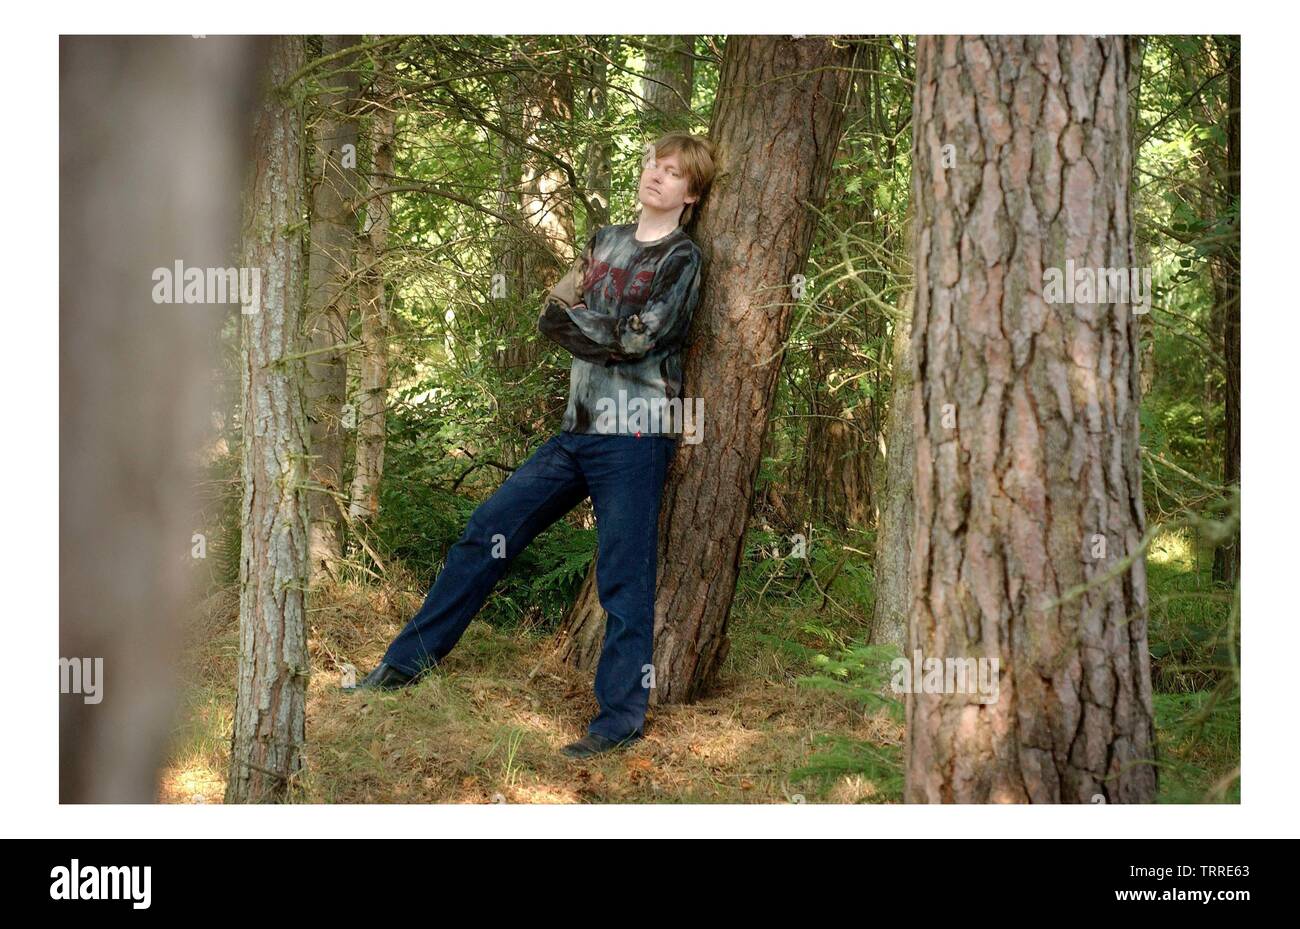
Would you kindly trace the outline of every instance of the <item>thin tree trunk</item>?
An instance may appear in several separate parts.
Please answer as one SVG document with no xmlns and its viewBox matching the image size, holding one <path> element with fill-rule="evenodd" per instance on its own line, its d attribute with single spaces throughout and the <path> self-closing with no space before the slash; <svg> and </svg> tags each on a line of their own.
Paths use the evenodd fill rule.
<svg viewBox="0 0 1300 929">
<path fill-rule="evenodd" d="M 1213 264 L 1221 281 L 1220 291 L 1222 295 L 1223 345 L 1225 362 L 1223 484 L 1231 490 L 1240 486 L 1240 290 L 1241 276 L 1239 242 L 1235 240 L 1223 247 L 1223 254 Z M 1228 142 L 1222 184 L 1224 197 L 1223 212 L 1239 208 L 1240 194 L 1240 36 L 1228 36 L 1222 41 L 1226 46 L 1224 66 L 1228 77 L 1228 106 L 1224 127 Z M 1213 573 L 1215 579 L 1231 586 L 1237 583 L 1240 567 L 1240 532 L 1216 550 Z"/>
<path fill-rule="evenodd" d="M 857 319 L 848 317 L 827 331 L 820 333 L 810 353 L 807 392 L 810 404 L 800 472 L 795 478 L 797 493 L 792 496 L 803 501 L 805 517 L 839 529 L 868 527 L 877 506 L 875 486 L 880 404 L 874 399 L 862 401 L 858 390 L 840 392 L 836 378 L 858 373 L 861 364 L 854 357 L 854 347 L 872 343 L 884 326 L 883 316 L 871 307 Z M 859 44 L 845 119 L 847 126 L 857 125 L 868 139 L 845 140 L 846 156 L 859 164 L 877 136 L 888 132 L 879 108 L 879 85 L 871 77 L 879 67 L 875 40 Z M 873 243 L 884 246 L 888 235 L 887 221 L 875 209 L 875 183 L 868 179 L 861 197 L 849 206 L 832 202 L 827 206 L 836 228 L 866 228 L 865 234 Z M 878 294 L 888 284 L 889 272 L 870 261 L 859 277 Z M 821 293 L 820 301 L 831 302 L 834 296 Z M 878 153 L 873 153 L 875 163 L 883 163 Z M 838 312 L 831 305 L 828 315 Z"/>
<path fill-rule="evenodd" d="M 521 328 L 532 331 L 538 301 L 548 278 L 552 283 L 576 258 L 573 202 L 581 193 L 572 190 L 566 174 L 552 164 L 507 142 L 503 150 L 501 200 L 504 214 L 518 213 L 527 232 L 504 228 L 497 247 L 497 267 L 505 276 L 506 305 L 514 312 L 501 314 L 501 332 L 511 336 L 496 356 L 497 365 L 510 376 L 522 379 L 539 364 L 544 347 L 540 340 L 513 338 Z M 551 125 L 570 123 L 573 111 L 573 87 L 568 75 L 535 73 L 520 81 L 517 96 L 503 102 L 503 120 L 511 131 L 537 147 L 552 144 L 542 133 Z M 502 411 L 503 458 L 511 465 L 523 460 L 532 441 L 533 424 L 544 419 L 544 405 L 540 402 L 524 408 L 508 408 Z"/>
<path fill-rule="evenodd" d="M 850 526 L 865 528 L 870 524 L 873 499 L 871 481 L 876 431 L 870 419 L 868 404 L 858 403 L 846 407 L 834 389 L 833 375 L 843 373 L 849 365 L 849 357 L 839 333 L 832 331 L 820 335 L 826 345 L 812 349 L 809 391 L 812 402 L 803 453 L 802 497 L 807 500 L 807 518 L 842 530 Z"/>
<path fill-rule="evenodd" d="M 585 149 L 585 196 L 587 208 L 587 227 L 590 232 L 610 223 L 610 200 L 612 189 L 612 146 L 604 132 L 594 132 Z M 588 91 L 587 116 L 594 125 L 604 125 L 608 114 L 607 57 L 612 60 L 618 53 L 620 39 L 616 36 L 593 36 L 594 47 L 588 58 L 590 87 Z"/>
<path fill-rule="evenodd" d="M 305 64 L 303 37 L 288 36 L 272 39 L 267 92 L 255 120 L 253 175 L 245 201 L 243 266 L 261 270 L 263 284 L 261 312 L 243 316 L 244 367 L 242 377 L 243 424 L 239 668 L 226 802 L 271 802 L 288 798 L 292 779 L 301 772 L 305 734 L 305 695 L 309 668 L 305 629 L 305 599 L 308 579 L 307 426 L 302 397 L 302 248 L 295 230 L 301 216 L 301 126 L 297 105 L 284 85 Z"/>
<path fill-rule="evenodd" d="M 691 118 L 690 107 L 694 82 L 694 35 L 650 35 L 645 37 L 645 71 L 642 81 L 641 94 L 644 99 L 642 110 L 652 136 L 667 130 L 688 128 Z"/>
<path fill-rule="evenodd" d="M 521 180 L 523 172 L 523 152 L 518 140 L 524 137 L 527 94 L 523 80 L 516 71 L 508 77 L 497 101 L 500 134 L 497 158 L 498 185 L 496 208 L 501 215 L 519 219 L 522 227 L 522 207 Z M 528 243 L 518 226 L 502 223 L 494 232 L 492 243 L 492 265 L 494 276 L 492 294 L 494 300 L 507 299 L 514 302 L 527 293 L 530 263 L 528 256 Z M 501 314 L 501 327 L 494 335 L 504 337 L 512 330 L 508 314 Z M 524 68 L 524 55 L 516 48 L 512 64 L 516 70 Z M 502 353 L 498 359 L 504 365 L 507 359 Z"/>
<path fill-rule="evenodd" d="M 880 499 L 874 566 L 875 583 L 872 628 L 872 642 L 894 644 L 901 650 L 906 646 L 911 594 L 909 579 L 913 504 L 913 469 L 915 453 L 915 436 L 911 414 L 912 372 L 910 346 L 912 325 L 913 291 L 909 288 L 900 307 L 903 317 L 894 321 L 891 362 L 892 382 L 886 426 L 884 484 Z"/>
<path fill-rule="evenodd" d="M 391 221 L 391 194 L 373 195 L 391 186 L 393 177 L 395 114 L 389 86 L 381 77 L 377 82 L 378 106 L 370 120 L 371 196 L 366 205 L 366 227 L 360 237 L 360 265 L 362 269 L 359 297 L 361 316 L 361 351 L 359 359 L 359 386 L 354 404 L 357 414 L 354 475 L 351 488 L 349 512 L 352 519 L 373 520 L 379 513 L 379 494 L 385 454 L 387 393 L 389 381 L 388 364 L 389 317 L 385 288 L 384 260 Z"/>
<path fill-rule="evenodd" d="M 655 645 L 656 685 L 651 702 L 689 702 L 712 680 L 728 649 L 726 624 L 736 584 L 746 528 L 793 305 L 791 278 L 804 270 L 817 222 L 814 208 L 822 203 L 842 126 L 844 93 L 852 51 L 828 38 L 789 39 L 777 36 L 732 36 L 727 43 L 710 137 L 717 147 L 719 174 L 694 223 L 693 236 L 704 254 L 705 278 L 684 363 L 684 395 L 702 397 L 706 416 L 703 442 L 680 445 L 665 487 L 659 539 Z M 591 668 L 604 633 L 605 616 L 589 580 L 558 636 L 558 653 L 565 661 Z"/>
<path fill-rule="evenodd" d="M 913 473 L 916 449 L 912 410 L 913 366 L 911 344 L 915 298 L 915 282 L 911 255 L 900 259 L 896 274 L 908 283 L 898 305 L 899 315 L 893 322 L 890 362 L 891 384 L 885 428 L 885 446 L 879 503 L 874 565 L 874 598 L 871 636 L 874 643 L 895 645 L 901 650 L 906 649 L 911 605 L 910 566 L 911 562 L 914 501 Z M 909 203 L 904 224 L 903 241 L 911 243 L 914 232 L 916 203 L 914 197 Z"/>
<path fill-rule="evenodd" d="M 311 481 L 322 489 L 309 494 L 312 574 L 313 582 L 332 574 L 341 554 L 341 528 L 336 498 L 343 488 L 343 444 L 342 408 L 347 389 L 347 340 L 351 292 L 348 286 L 356 244 L 357 152 L 358 137 L 355 111 L 360 79 L 349 56 L 325 66 L 320 78 L 327 89 L 317 99 L 320 112 L 313 149 L 310 248 L 308 267 L 307 326 L 312 354 L 308 357 L 305 389 L 311 434 Z M 323 53 L 328 55 L 359 44 L 360 36 L 324 36 Z"/>
<path fill-rule="evenodd" d="M 1139 430 L 1136 317 L 1127 303 L 1067 303 L 1052 297 L 1044 282 L 1045 269 L 1134 267 L 1128 190 L 1130 149 L 1125 37 L 943 37 L 920 39 L 915 93 L 914 194 L 917 210 L 913 415 L 917 442 L 909 656 L 918 649 L 924 659 L 997 659 L 996 701 L 964 693 L 907 693 L 906 800 L 917 802 L 1153 802 L 1156 795 L 1155 745 L 1149 660 Z"/>
<path fill-rule="evenodd" d="M 192 464 L 210 431 L 213 369 L 222 325 L 237 306 L 160 304 L 150 299 L 151 274 L 172 272 L 177 260 L 190 270 L 231 266 L 230 243 L 237 235 L 239 190 L 247 153 L 247 109 L 252 103 L 264 40 L 241 37 L 63 36 L 59 44 L 59 426 L 59 650 L 65 659 L 100 663 L 100 676 L 59 697 L 59 802 L 147 804 L 157 801 L 158 777 L 174 722 L 177 673 L 193 575 L 190 556 L 201 557 L 211 528 L 200 524 Z M 10 764 L 23 764 L 24 748 L 14 745 Z M 172 279 L 178 295 L 185 282 Z"/>
<path fill-rule="evenodd" d="M 567 269 L 577 255 L 573 209 L 574 194 L 564 172 L 531 154 L 524 159 L 522 186 L 522 209 L 525 224 L 536 233 L 526 245 L 529 258 L 519 295 L 539 294 L 545 277 L 557 268 Z M 537 134 L 544 126 L 571 123 L 573 110 L 573 87 L 568 77 L 539 75 L 525 101 L 526 106 L 524 134 L 527 141 L 539 146 L 547 143 Z M 512 340 L 505 352 L 506 366 L 522 371 L 530 369 L 541 359 L 542 345 L 538 339 L 528 340 Z M 531 325 L 537 313 L 531 299 L 523 310 Z"/>
<path fill-rule="evenodd" d="M 1135 252 L 1139 267 L 1150 267 L 1150 243 L 1147 230 L 1143 228 L 1143 217 L 1139 210 L 1139 186 L 1138 165 L 1141 133 L 1140 122 L 1143 60 L 1145 55 L 1147 41 L 1144 36 L 1128 36 L 1130 109 L 1129 116 L 1130 138 L 1134 147 L 1130 165 L 1129 195 L 1133 208 L 1133 231 Z M 1147 396 L 1154 385 L 1155 373 L 1155 350 L 1154 328 L 1150 314 L 1144 314 L 1139 320 L 1139 383 L 1141 396 Z"/>
</svg>

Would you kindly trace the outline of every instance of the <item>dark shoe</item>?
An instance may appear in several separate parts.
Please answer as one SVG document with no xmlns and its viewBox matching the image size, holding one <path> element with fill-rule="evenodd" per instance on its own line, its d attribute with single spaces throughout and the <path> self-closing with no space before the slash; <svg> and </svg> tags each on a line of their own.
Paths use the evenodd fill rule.
<svg viewBox="0 0 1300 929">
<path fill-rule="evenodd" d="M 640 740 L 643 736 L 638 732 L 620 741 L 615 741 L 593 733 L 589 733 L 579 740 L 564 746 L 560 751 L 565 755 L 572 758 L 584 758 L 622 748 Z"/>
<path fill-rule="evenodd" d="M 366 690 L 396 690 L 414 683 L 420 675 L 408 675 L 383 661 L 353 688 L 342 688 L 347 692 Z"/>
</svg>

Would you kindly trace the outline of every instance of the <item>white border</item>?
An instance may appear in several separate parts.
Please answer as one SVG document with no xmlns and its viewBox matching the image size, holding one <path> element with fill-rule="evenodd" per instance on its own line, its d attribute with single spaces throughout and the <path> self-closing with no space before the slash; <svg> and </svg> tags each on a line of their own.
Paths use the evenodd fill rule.
<svg viewBox="0 0 1300 929">
<path fill-rule="evenodd" d="M 129 7 L 82 3 L 13 8 L 16 55 L 13 133 L 4 150 L 15 207 L 8 212 L 10 350 L 6 369 L 10 443 L 4 464 L 11 515 L 2 542 L 7 585 L 6 673 L 2 676 L 6 750 L 0 781 L 3 834 L 33 837 L 404 836 L 909 836 L 1204 837 L 1296 835 L 1297 757 L 1291 687 L 1298 650 L 1294 578 L 1300 575 L 1297 540 L 1294 399 L 1298 347 L 1295 296 L 1285 289 L 1296 268 L 1295 198 L 1294 29 L 1243 4 L 1099 2 L 1082 11 L 1050 12 L 1039 3 L 801 6 L 727 3 L 690 9 L 690 30 L 698 33 L 1179 32 L 1243 32 L 1243 324 L 1244 623 L 1243 644 L 1243 798 L 1241 806 L 999 808 L 995 807 L 827 806 L 311 806 L 232 808 L 213 806 L 60 806 L 57 802 L 57 706 L 52 669 L 57 652 L 58 346 L 58 73 L 58 33 L 294 32 L 310 18 L 313 32 L 610 33 L 663 32 L 668 7 L 599 3 L 515 3 L 473 8 L 396 1 L 371 8 L 329 0 L 295 8 L 242 1 L 191 11 L 155 1 Z"/>
</svg>

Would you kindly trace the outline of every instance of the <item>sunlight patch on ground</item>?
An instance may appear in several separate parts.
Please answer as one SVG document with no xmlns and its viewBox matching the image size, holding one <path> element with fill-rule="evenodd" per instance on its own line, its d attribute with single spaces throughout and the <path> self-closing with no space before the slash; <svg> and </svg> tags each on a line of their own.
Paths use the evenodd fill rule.
<svg viewBox="0 0 1300 929">
<path fill-rule="evenodd" d="M 1171 532 L 1167 531 L 1157 535 L 1149 548 L 1148 560 L 1157 564 L 1185 571 L 1195 570 L 1195 555 L 1193 543 L 1186 529 L 1180 529 Z"/>
<path fill-rule="evenodd" d="M 878 792 L 874 783 L 862 775 L 843 775 L 828 792 L 827 801 L 834 803 L 855 804 L 872 799 Z"/>
<path fill-rule="evenodd" d="M 224 775 L 200 762 L 193 762 L 187 766 L 178 765 L 164 769 L 159 787 L 158 801 L 164 803 L 193 803 L 198 804 L 223 802 L 226 783 Z"/>
</svg>

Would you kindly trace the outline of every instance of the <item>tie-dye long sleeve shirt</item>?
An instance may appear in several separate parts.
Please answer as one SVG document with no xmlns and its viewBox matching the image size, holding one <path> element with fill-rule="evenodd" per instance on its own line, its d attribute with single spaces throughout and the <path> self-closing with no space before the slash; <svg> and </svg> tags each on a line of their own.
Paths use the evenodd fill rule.
<svg viewBox="0 0 1300 929">
<path fill-rule="evenodd" d="M 561 427 L 563 431 L 592 434 L 666 434 L 683 432 L 682 353 L 699 294 L 702 265 L 701 251 L 680 227 L 660 239 L 642 243 L 635 238 L 636 223 L 605 226 L 593 233 L 580 259 L 582 266 L 582 301 L 567 309 L 561 302 L 549 298 L 539 317 L 539 330 L 572 354 L 568 403 Z"/>
</svg>

